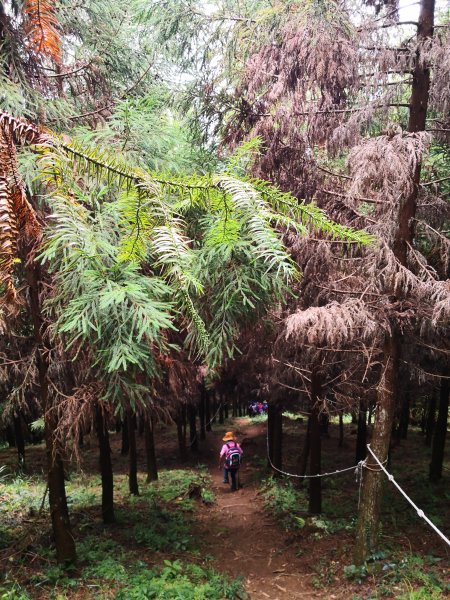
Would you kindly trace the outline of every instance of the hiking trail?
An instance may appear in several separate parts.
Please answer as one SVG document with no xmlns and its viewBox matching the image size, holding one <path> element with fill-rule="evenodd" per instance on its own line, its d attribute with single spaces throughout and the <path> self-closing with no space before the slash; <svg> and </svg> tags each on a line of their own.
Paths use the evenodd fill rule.
<svg viewBox="0 0 450 600">
<path fill-rule="evenodd" d="M 253 599 L 269 598 L 275 600 L 323 598 L 323 592 L 313 590 L 307 583 L 308 579 L 316 574 L 311 565 L 312 556 L 296 556 L 296 549 L 291 546 L 294 540 L 268 512 L 264 507 L 262 498 L 259 492 L 260 470 L 251 463 L 255 456 L 265 459 L 265 423 L 252 423 L 248 418 L 237 418 L 233 429 L 244 452 L 244 459 L 240 471 L 240 481 L 243 487 L 232 493 L 230 486 L 223 483 L 223 470 L 218 469 L 218 456 L 222 441 L 223 431 L 210 432 L 204 442 L 208 457 L 206 461 L 212 478 L 212 487 L 217 501 L 197 514 L 198 533 L 203 541 L 205 553 L 213 557 L 213 562 L 217 569 L 222 570 L 232 577 L 243 576 L 248 594 Z"/>
</svg>

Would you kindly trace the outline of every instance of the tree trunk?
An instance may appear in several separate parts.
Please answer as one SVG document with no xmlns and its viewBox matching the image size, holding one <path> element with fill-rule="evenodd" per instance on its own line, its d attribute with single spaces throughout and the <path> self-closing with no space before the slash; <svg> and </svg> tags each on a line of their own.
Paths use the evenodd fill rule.
<svg viewBox="0 0 450 600">
<path fill-rule="evenodd" d="M 393 421 L 395 414 L 395 401 L 396 395 L 395 384 L 399 375 L 400 336 L 396 331 L 385 340 L 382 374 L 378 394 L 377 411 L 371 445 L 381 462 L 387 461 Z M 430 78 L 430 70 L 424 56 L 424 49 L 427 45 L 427 40 L 433 37 L 435 0 L 421 0 L 417 32 L 417 46 L 411 92 L 408 131 L 412 133 L 425 130 L 429 96 Z M 368 466 L 374 470 L 364 470 L 357 528 L 357 538 L 355 548 L 355 563 L 359 565 L 365 561 L 369 553 L 376 547 L 379 519 L 382 475 L 373 460 L 369 457 Z M 395 256 L 402 266 L 407 266 L 408 248 L 413 244 L 415 231 L 415 219 L 422 163 L 418 160 L 413 173 L 414 186 L 411 193 L 399 202 L 399 209 L 392 249 Z"/>
<path fill-rule="evenodd" d="M 441 382 L 439 406 L 438 416 L 436 424 L 432 447 L 432 453 L 429 471 L 429 475 L 430 481 L 435 482 L 442 478 L 442 474 L 443 462 L 444 458 L 445 442 L 447 430 L 447 424 L 449 404 L 449 398 L 450 388 L 449 379 L 442 378 Z"/>
<path fill-rule="evenodd" d="M 310 443 L 311 421 L 311 415 L 309 415 L 308 420 L 307 427 L 304 438 L 303 445 L 298 461 L 299 469 L 299 475 L 306 475 L 307 468 L 310 449 Z"/>
<path fill-rule="evenodd" d="M 104 524 L 115 523 L 114 503 L 113 492 L 114 494 L 113 474 L 111 458 L 111 450 L 109 441 L 109 437 L 107 425 L 101 407 L 97 405 L 96 410 L 96 425 L 99 447 L 99 457 L 102 485 L 102 514 Z"/>
<path fill-rule="evenodd" d="M 276 407 L 270 401 L 268 404 L 267 433 L 268 459 L 267 465 L 269 469 L 272 469 L 270 462 L 274 464 L 274 450 L 275 428 L 275 422 L 276 418 L 275 415 L 276 411 Z"/>
<path fill-rule="evenodd" d="M 426 446 L 430 447 L 431 445 L 434 430 L 435 426 L 436 416 L 437 394 L 434 390 L 432 395 L 427 405 L 427 416 L 425 428 L 425 442 Z"/>
<path fill-rule="evenodd" d="M 200 398 L 198 406 L 199 417 L 200 427 L 200 440 L 206 440 L 206 424 L 205 420 L 206 402 L 206 390 L 203 382 L 200 387 Z"/>
<path fill-rule="evenodd" d="M 139 496 L 139 491 L 137 475 L 137 451 L 136 440 L 135 417 L 129 409 L 127 413 L 128 435 L 129 439 L 129 491 L 131 495 Z"/>
<path fill-rule="evenodd" d="M 121 455 L 125 456 L 126 455 L 128 454 L 130 445 L 129 436 L 129 427 L 127 415 L 125 415 L 122 422 L 122 427 L 121 450 Z"/>
<path fill-rule="evenodd" d="M 235 392 L 233 393 L 232 404 L 232 417 L 236 417 L 238 416 L 237 407 L 237 397 Z"/>
<path fill-rule="evenodd" d="M 311 421 L 310 432 L 310 466 L 309 475 L 321 474 L 321 428 L 319 410 L 319 401 L 321 393 L 321 377 L 319 371 L 313 370 L 311 382 L 311 408 L 310 417 Z M 322 496 L 321 491 L 321 477 L 309 478 L 309 513 L 314 514 L 320 514 L 322 510 L 321 505 Z"/>
<path fill-rule="evenodd" d="M 36 346 L 36 362 L 38 374 L 38 394 L 45 420 L 44 434 L 46 449 L 48 476 L 49 504 L 56 549 L 56 555 L 58 563 L 67 563 L 76 561 L 76 552 L 75 543 L 71 529 L 65 489 L 64 471 L 61 450 L 54 435 L 57 428 L 57 413 L 51 410 L 51 402 L 49 396 L 48 373 L 48 365 L 49 349 L 44 342 L 45 325 L 42 318 L 39 289 L 41 276 L 40 266 L 35 263 L 27 263 L 26 274 L 29 290 L 29 303 Z"/>
<path fill-rule="evenodd" d="M 407 389 L 404 394 L 401 412 L 400 418 L 399 429 L 399 435 L 400 439 L 406 440 L 408 431 L 410 416 L 410 393 Z"/>
<path fill-rule="evenodd" d="M 14 428 L 15 444 L 17 449 L 18 459 L 18 468 L 20 472 L 25 472 L 26 468 L 25 461 L 25 442 L 23 434 L 22 423 L 20 412 L 17 416 L 14 416 L 13 423 Z"/>
<path fill-rule="evenodd" d="M 158 477 L 154 439 L 154 429 L 153 420 L 150 414 L 147 414 L 144 420 L 144 427 L 145 443 L 147 463 L 147 482 L 156 481 Z"/>
<path fill-rule="evenodd" d="M 207 432 L 211 432 L 211 408 L 210 395 L 208 391 L 205 386 L 204 381 L 203 382 L 204 389 L 205 395 L 205 418 L 206 422 L 205 427 Z"/>
<path fill-rule="evenodd" d="M 357 438 L 356 443 L 356 461 L 357 463 L 362 460 L 364 460 L 367 454 L 367 419 L 364 400 L 360 400 L 359 412 L 358 419 Z"/>
<path fill-rule="evenodd" d="M 273 407 L 273 433 L 272 456 L 272 461 L 275 467 L 281 471 L 282 469 L 282 455 L 283 439 L 282 416 L 282 407 L 278 404 Z M 276 472 L 275 475 L 280 477 L 280 473 Z"/>
<path fill-rule="evenodd" d="M 183 429 L 184 417 L 182 407 L 180 407 L 178 411 L 176 422 L 177 428 L 178 446 L 179 452 L 179 456 L 181 460 L 186 460 L 186 442 L 185 437 L 183 433 Z"/>
<path fill-rule="evenodd" d="M 190 404 L 188 406 L 189 433 L 190 435 L 190 446 L 191 452 L 198 452 L 198 439 L 196 425 L 196 407 Z"/>
<path fill-rule="evenodd" d="M 394 331 L 394 336 L 386 336 L 383 352 L 383 359 L 381 367 L 382 375 L 379 384 L 374 426 L 371 443 L 371 448 L 383 464 L 387 462 L 393 422 L 395 414 L 396 386 L 396 379 L 398 371 L 399 353 L 399 340 Z M 378 536 L 382 486 L 384 475 L 380 470 L 372 456 L 368 454 L 367 461 L 368 469 L 364 469 L 361 487 L 361 499 L 359 507 L 354 556 L 355 564 L 360 565 L 364 563 L 370 553 L 376 548 Z"/>
</svg>

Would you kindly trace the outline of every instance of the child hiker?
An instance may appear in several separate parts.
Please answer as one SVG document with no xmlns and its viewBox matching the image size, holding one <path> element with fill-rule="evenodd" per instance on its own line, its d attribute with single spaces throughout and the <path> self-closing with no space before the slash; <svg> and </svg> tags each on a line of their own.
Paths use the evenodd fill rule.
<svg viewBox="0 0 450 600">
<path fill-rule="evenodd" d="M 227 432 L 223 438 L 224 443 L 221 449 L 219 457 L 219 469 L 222 469 L 222 458 L 223 460 L 224 478 L 223 483 L 229 483 L 229 475 L 231 475 L 232 491 L 237 490 L 237 483 L 236 476 L 241 463 L 243 452 L 239 444 L 237 443 L 233 432 Z"/>
</svg>

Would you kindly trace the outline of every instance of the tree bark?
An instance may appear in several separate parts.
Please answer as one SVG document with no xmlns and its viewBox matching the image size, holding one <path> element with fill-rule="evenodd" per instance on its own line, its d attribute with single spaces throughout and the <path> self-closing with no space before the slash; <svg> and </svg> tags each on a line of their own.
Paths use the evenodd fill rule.
<svg viewBox="0 0 450 600">
<path fill-rule="evenodd" d="M 147 482 L 155 481 L 158 480 L 158 475 L 156 457 L 154 438 L 154 429 L 153 420 L 150 414 L 147 414 L 144 420 L 144 427 L 145 443 L 147 462 Z"/>
<path fill-rule="evenodd" d="M 371 448 L 383 464 L 387 461 L 395 410 L 396 390 L 399 356 L 399 338 L 395 335 L 386 335 L 383 352 L 382 373 L 378 390 L 378 398 L 375 414 L 375 420 L 371 443 Z M 362 565 L 370 553 L 376 548 L 379 528 L 381 494 L 384 474 L 380 470 L 370 453 L 367 458 L 367 464 L 368 468 L 363 470 L 363 478 L 361 486 L 361 499 L 358 512 L 358 517 L 354 555 L 355 564 Z"/>
<path fill-rule="evenodd" d="M 310 443 L 311 421 L 311 415 L 309 415 L 305 435 L 301 452 L 299 456 L 298 462 L 299 468 L 299 475 L 306 475 L 307 468 L 310 449 Z"/>
<path fill-rule="evenodd" d="M 126 455 L 128 454 L 130 445 L 129 438 L 129 428 L 127 416 L 125 415 L 122 422 L 121 426 L 122 430 L 121 447 L 121 455 L 125 456 Z"/>
<path fill-rule="evenodd" d="M 139 491 L 137 475 L 137 450 L 136 441 L 135 418 L 130 409 L 127 412 L 128 435 L 129 441 L 129 491 L 131 495 L 139 496 Z"/>
<path fill-rule="evenodd" d="M 319 372 L 313 369 L 311 383 L 311 406 L 310 417 L 311 421 L 310 432 L 310 464 L 309 475 L 321 474 L 321 427 L 319 411 L 319 401 L 321 393 L 321 377 Z M 322 494 L 321 477 L 309 478 L 309 507 L 308 509 L 311 514 L 320 514 L 322 510 L 321 502 L 322 498 Z"/>
<path fill-rule="evenodd" d="M 364 401 L 360 400 L 359 412 L 358 419 L 357 438 L 356 443 L 356 462 L 363 461 L 367 454 L 367 418 Z"/>
<path fill-rule="evenodd" d="M 429 475 L 430 481 L 435 482 L 439 481 L 442 476 L 442 472 L 446 437 L 447 431 L 447 424 L 449 404 L 449 400 L 450 386 L 449 379 L 442 378 L 441 382 L 438 417 L 436 424 L 432 447 L 432 453 L 429 471 Z"/>
<path fill-rule="evenodd" d="M 432 395 L 427 404 L 427 415 L 425 429 L 425 442 L 426 446 L 430 447 L 431 445 L 433 434 L 435 428 L 436 416 L 437 395 L 436 391 L 433 391 Z"/>
<path fill-rule="evenodd" d="M 205 385 L 203 380 L 203 384 L 205 396 L 205 418 L 206 422 L 205 427 L 207 432 L 211 432 L 211 408 L 210 395 Z"/>
<path fill-rule="evenodd" d="M 206 440 L 206 424 L 205 420 L 206 404 L 206 390 L 203 381 L 200 386 L 200 397 L 198 407 L 200 427 L 200 440 Z"/>
<path fill-rule="evenodd" d="M 194 405 L 189 404 L 187 409 L 188 413 L 189 426 L 190 442 L 190 446 L 191 452 L 198 452 L 198 439 L 196 425 L 196 409 Z"/>
<path fill-rule="evenodd" d="M 111 458 L 111 450 L 109 441 L 109 437 L 107 425 L 101 407 L 97 405 L 96 410 L 96 425 L 99 448 L 99 457 L 102 485 L 102 514 L 104 524 L 115 523 L 114 500 L 113 496 L 114 492 L 113 473 Z"/>
<path fill-rule="evenodd" d="M 273 418 L 272 436 L 273 436 L 272 450 L 271 459 L 272 457 L 272 462 L 276 469 L 282 470 L 282 457 L 283 439 L 282 416 L 282 407 L 278 404 L 272 406 Z M 279 476 L 281 475 L 277 470 L 274 476 Z"/>
<path fill-rule="evenodd" d="M 36 362 L 38 374 L 38 393 L 45 421 L 44 434 L 46 449 L 48 476 L 49 504 L 56 550 L 56 555 L 58 563 L 67 563 L 76 561 L 76 548 L 71 529 L 65 489 L 64 470 L 61 450 L 54 435 L 57 428 L 57 413 L 52 410 L 48 382 L 49 350 L 44 341 L 45 323 L 42 317 L 40 295 L 39 290 L 41 278 L 41 270 L 38 264 L 32 262 L 27 264 L 26 273 L 27 282 L 29 287 L 29 299 L 30 313 L 33 325 L 33 332 L 36 344 Z"/>
<path fill-rule="evenodd" d="M 181 460 L 186 460 L 186 442 L 183 430 L 184 417 L 182 407 L 180 407 L 178 411 L 176 422 L 177 428 L 178 447 L 179 451 L 179 456 Z"/>
<path fill-rule="evenodd" d="M 410 418 L 410 393 L 407 389 L 404 394 L 401 412 L 400 416 L 399 429 L 399 438 L 405 440 L 407 439 L 408 430 Z"/>
</svg>

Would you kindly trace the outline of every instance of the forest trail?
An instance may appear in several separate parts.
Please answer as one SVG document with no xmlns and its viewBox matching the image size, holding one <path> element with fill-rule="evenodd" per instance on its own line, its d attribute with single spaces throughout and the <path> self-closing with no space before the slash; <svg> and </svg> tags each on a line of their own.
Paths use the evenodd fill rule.
<svg viewBox="0 0 450 600">
<path fill-rule="evenodd" d="M 205 552 L 213 557 L 216 567 L 233 577 L 244 576 L 247 591 L 252 599 L 261 599 L 268 598 L 275 600 L 323 598 L 323 592 L 316 592 L 307 585 L 307 579 L 315 574 L 310 563 L 311 557 L 299 557 L 295 555 L 295 549 L 289 545 L 293 540 L 274 520 L 263 507 L 263 501 L 258 489 L 260 482 L 260 469 L 252 464 L 252 460 L 266 458 L 261 441 L 265 439 L 265 425 L 252 423 L 248 418 L 240 418 L 235 421 L 235 432 L 240 443 L 243 439 L 244 461 L 240 471 L 240 480 L 243 487 L 236 492 L 231 492 L 230 486 L 223 484 L 223 472 L 218 469 L 218 456 L 222 442 L 223 432 L 209 433 L 206 443 L 209 453 L 207 463 L 211 474 L 216 501 L 214 505 L 206 508 L 198 515 L 199 525 L 199 533 L 205 545 Z"/>
</svg>

